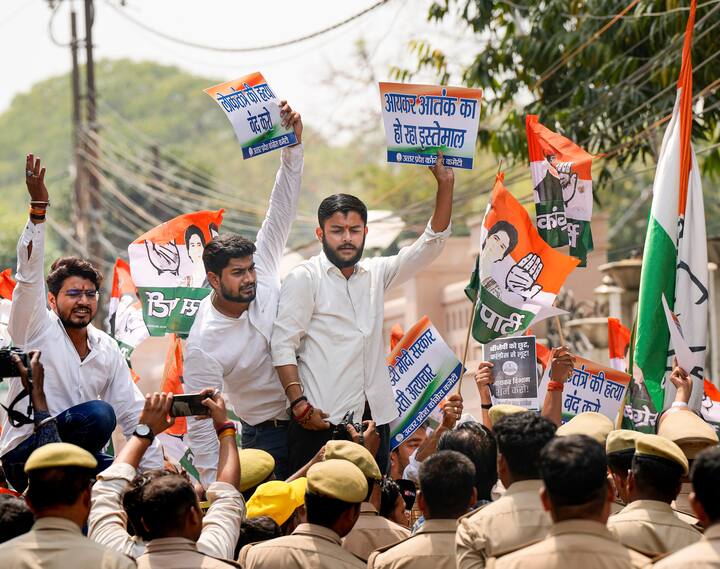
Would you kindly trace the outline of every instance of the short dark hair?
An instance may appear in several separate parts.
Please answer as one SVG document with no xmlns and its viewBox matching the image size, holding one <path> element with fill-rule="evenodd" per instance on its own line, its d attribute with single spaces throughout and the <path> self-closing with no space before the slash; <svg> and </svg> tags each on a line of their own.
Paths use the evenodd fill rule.
<svg viewBox="0 0 720 569">
<path fill-rule="evenodd" d="M 422 463 L 419 470 L 419 480 L 420 488 L 431 518 L 455 519 L 467 513 L 475 482 L 475 468 L 470 460 L 464 455 L 456 451 L 448 450 L 441 450 L 431 456 Z"/>
<path fill-rule="evenodd" d="M 216 237 L 206 245 L 202 257 L 206 272 L 211 272 L 219 276 L 221 275 L 222 271 L 228 264 L 231 259 L 247 257 L 254 254 L 256 250 L 255 244 L 246 238 L 236 234 L 230 233 L 225 233 Z"/>
<path fill-rule="evenodd" d="M 143 493 L 146 485 L 153 480 L 162 477 L 174 474 L 162 469 L 149 470 L 137 475 L 126 489 L 122 497 L 122 504 L 128 518 L 127 525 L 127 530 L 131 535 L 135 535 L 147 541 L 150 538 L 142 523 L 142 513 Z"/>
<path fill-rule="evenodd" d="M 190 239 L 193 235 L 197 235 L 200 239 L 204 248 L 206 244 L 205 237 L 202 231 L 198 226 L 194 225 L 189 225 L 185 231 L 184 238 L 186 249 L 189 255 L 189 243 Z"/>
<path fill-rule="evenodd" d="M 720 447 L 715 446 L 710 448 L 705 449 L 698 454 L 694 461 L 690 476 L 694 492 L 696 496 L 713 524 L 720 520 L 720 486 L 717 484 L 720 479 Z"/>
<path fill-rule="evenodd" d="M 91 281 L 99 291 L 103 281 L 103 275 L 90 261 L 74 256 L 60 258 L 53 262 L 46 280 L 49 292 L 56 296 L 58 295 L 66 279 L 72 277 L 80 277 Z"/>
<path fill-rule="evenodd" d="M 626 478 L 628 476 L 628 472 L 632 467 L 632 462 L 635 451 L 635 448 L 631 448 L 613 452 L 607 454 L 608 467 L 612 473 Z"/>
<path fill-rule="evenodd" d="M 189 481 L 181 475 L 173 474 L 168 474 L 164 476 L 157 476 L 143 486 L 137 512 L 144 528 L 148 540 L 165 537 L 170 533 L 180 530 L 183 526 L 187 512 L 193 508 L 199 509 L 197 497 L 193 488 Z"/>
<path fill-rule="evenodd" d="M 8 494 L 0 494 L 0 543 L 3 543 L 18 536 L 28 532 L 31 528 L 34 522 L 34 517 L 25 500 Z"/>
<path fill-rule="evenodd" d="M 360 199 L 352 195 L 346 194 L 335 194 L 325 198 L 321 203 L 318 209 L 318 223 L 320 228 L 324 228 L 325 221 L 337 212 L 342 212 L 346 217 L 349 212 L 354 211 L 360 215 L 364 224 L 367 224 L 367 207 Z"/>
<path fill-rule="evenodd" d="M 607 463 L 605 450 L 601 444 L 587 435 L 573 435 L 552 439 L 540 452 L 540 471 L 542 479 L 551 501 L 556 508 L 583 505 L 604 499 L 607 488 Z"/>
<path fill-rule="evenodd" d="M 305 503 L 308 523 L 319 525 L 330 529 L 344 513 L 351 509 L 355 509 L 359 510 L 360 504 L 349 503 L 336 499 L 307 492 L 305 496 Z"/>
<path fill-rule="evenodd" d="M 497 443 L 498 452 L 503 456 L 514 478 L 517 480 L 540 479 L 539 462 L 540 453 L 547 443 L 555 437 L 556 426 L 552 422 L 533 411 L 528 411 L 501 417 L 494 426 L 494 432 Z"/>
<path fill-rule="evenodd" d="M 265 541 L 283 536 L 280 526 L 270 516 L 259 516 L 257 517 L 244 519 L 241 523 L 239 536 L 235 550 L 234 558 L 237 559 L 241 550 L 245 545 Z"/>
<path fill-rule="evenodd" d="M 669 503 L 677 497 L 683 474 L 683 468 L 677 462 L 661 457 L 641 455 L 635 453 L 632 462 L 632 472 L 637 486 L 644 499 L 650 499 Z"/>
<path fill-rule="evenodd" d="M 392 479 L 385 477 L 380 484 L 381 492 L 381 498 L 379 512 L 380 516 L 390 519 L 397 503 L 397 499 L 402 496 L 401 490 L 398 484 Z"/>
<path fill-rule="evenodd" d="M 517 245 L 518 241 L 518 231 L 512 224 L 504 220 L 499 220 L 489 229 L 486 240 L 491 236 L 501 231 L 505 232 L 508 236 L 509 241 L 508 246 L 503 255 L 502 259 L 512 252 Z"/>
<path fill-rule="evenodd" d="M 483 425 L 473 420 L 460 424 L 456 429 L 444 433 L 438 442 L 438 450 L 456 451 L 470 459 L 475 468 L 475 486 L 477 490 L 479 500 L 491 500 L 491 492 L 498 480 L 497 465 L 497 446 L 495 437 L 492 432 Z"/>
<path fill-rule="evenodd" d="M 50 468 L 33 470 L 28 473 L 28 488 L 26 493 L 27 499 L 33 511 L 38 512 L 54 506 L 67 506 L 75 504 L 81 494 L 89 488 L 93 480 L 95 470 L 74 466 L 58 468 Z"/>
</svg>

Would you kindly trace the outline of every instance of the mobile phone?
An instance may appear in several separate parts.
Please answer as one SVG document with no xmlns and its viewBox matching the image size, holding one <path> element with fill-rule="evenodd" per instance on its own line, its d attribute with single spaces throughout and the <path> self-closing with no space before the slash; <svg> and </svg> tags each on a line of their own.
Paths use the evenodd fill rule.
<svg viewBox="0 0 720 569">
<path fill-rule="evenodd" d="M 197 416 L 210 416 L 210 409 L 202 404 L 203 399 L 211 398 L 211 395 L 205 394 L 178 394 L 173 397 L 173 402 L 170 411 L 170 416 L 174 417 Z"/>
</svg>

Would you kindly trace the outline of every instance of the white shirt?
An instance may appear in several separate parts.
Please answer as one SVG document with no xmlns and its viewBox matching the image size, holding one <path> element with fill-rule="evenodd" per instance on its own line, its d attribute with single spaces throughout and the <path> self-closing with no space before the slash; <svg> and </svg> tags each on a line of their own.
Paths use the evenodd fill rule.
<svg viewBox="0 0 720 569">
<path fill-rule="evenodd" d="M 273 322 L 276 316 L 280 289 L 279 266 L 296 212 L 301 185 L 303 162 L 303 148 L 298 145 L 281 150 L 281 166 L 277 174 L 267 213 L 256 239 L 256 251 L 253 256 L 256 268 L 256 298 L 239 318 L 226 317 L 212 306 L 213 293 L 201 302 L 187 341 L 184 368 L 185 393 L 194 393 L 208 387 L 221 389 L 237 415 L 251 426 L 272 419 L 288 419 L 286 398 L 270 356 L 270 341 Z M 188 444 L 194 454 L 194 461 L 204 486 L 215 479 L 219 446 L 212 422 L 188 418 Z"/>
<path fill-rule="evenodd" d="M 271 347 L 274 366 L 298 365 L 299 376 L 310 403 L 328 414 L 330 423 L 337 424 L 348 411 L 354 411 L 354 420 L 361 420 L 366 399 L 377 424 L 385 424 L 397 417 L 397 411 L 385 361 L 386 353 L 382 331 L 384 316 L 384 292 L 391 287 L 403 283 L 439 256 L 451 231 L 450 224 L 443 232 L 434 233 L 429 222 L 424 232 L 412 245 L 402 248 L 396 256 L 367 258 L 360 261 L 349 279 L 321 253 L 296 267 L 283 282 L 277 318 L 273 330 Z"/>
<path fill-rule="evenodd" d="M 69 408 L 88 401 L 100 399 L 113 406 L 117 421 L 126 437 L 130 436 L 138 424 L 138 419 L 144 404 L 144 397 L 132 380 L 129 368 L 115 340 L 90 324 L 87 329 L 90 352 L 82 362 L 76 349 L 55 312 L 47 309 L 43 270 L 44 254 L 45 223 L 36 225 L 28 221 L 17 246 L 18 266 L 8 329 L 14 345 L 26 351 L 40 350 L 44 373 L 44 388 L 50 414 L 57 415 Z M 13 449 L 33 433 L 33 425 L 26 425 L 16 428 L 10 425 L 7 417 L 3 417 L 0 441 L 0 456 Z M 145 468 L 161 468 L 163 463 L 159 442 L 155 441 L 146 454 L 143 464 Z M 6 405 L 10 403 L 22 389 L 21 380 L 11 380 Z M 23 398 L 15 408 L 24 412 L 27 405 L 27 398 Z M 28 246 L 32 242 L 32 253 L 28 259 Z"/>
</svg>

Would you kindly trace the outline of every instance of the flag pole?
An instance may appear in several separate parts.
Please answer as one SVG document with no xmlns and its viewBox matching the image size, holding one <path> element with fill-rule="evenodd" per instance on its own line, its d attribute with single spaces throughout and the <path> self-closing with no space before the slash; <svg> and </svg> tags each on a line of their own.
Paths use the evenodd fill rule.
<svg viewBox="0 0 720 569">
<path fill-rule="evenodd" d="M 470 336 L 474 321 L 478 299 L 480 295 L 480 286 L 472 304 L 471 314 L 469 319 L 465 342 L 464 352 L 461 364 L 461 374 L 457 386 L 456 394 L 461 394 L 462 381 L 466 371 L 465 366 L 469 349 Z M 500 158 L 496 175 L 497 176 L 501 172 L 504 159 Z"/>
</svg>

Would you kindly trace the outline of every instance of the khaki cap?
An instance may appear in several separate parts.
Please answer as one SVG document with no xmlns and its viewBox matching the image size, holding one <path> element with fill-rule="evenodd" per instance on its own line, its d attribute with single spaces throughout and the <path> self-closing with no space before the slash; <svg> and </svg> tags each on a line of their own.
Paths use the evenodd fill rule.
<svg viewBox="0 0 720 569">
<path fill-rule="evenodd" d="M 606 453 L 609 454 L 630 450 L 635 451 L 637 439 L 641 436 L 641 432 L 625 429 L 612 430 L 607 436 L 606 445 Z"/>
<path fill-rule="evenodd" d="M 330 459 L 314 465 L 307 472 L 307 493 L 336 499 L 349 503 L 358 504 L 364 501 L 368 491 L 368 487 L 366 478 L 362 471 L 350 461 L 338 459 Z"/>
<path fill-rule="evenodd" d="M 25 463 L 24 471 L 28 473 L 35 470 L 52 468 L 71 467 L 80 467 L 94 470 L 97 466 L 97 461 L 92 454 L 78 446 L 72 444 L 62 443 L 49 443 L 33 451 Z"/>
<path fill-rule="evenodd" d="M 275 460 L 268 452 L 258 449 L 240 449 L 238 452 L 240 464 L 240 473 L 239 488 L 240 493 L 257 486 L 266 480 L 273 472 L 275 468 Z"/>
<path fill-rule="evenodd" d="M 297 479 L 290 483 L 282 481 L 270 481 L 259 485 L 251 498 L 247 501 L 247 518 L 253 518 L 263 516 L 270 516 L 279 526 L 286 522 L 297 508 L 304 504 L 305 493 L 307 488 L 307 481 L 305 477 Z"/>
<path fill-rule="evenodd" d="M 643 434 L 637 439 L 635 455 L 661 458 L 674 462 L 683 468 L 683 475 L 686 476 L 689 470 L 688 465 L 688 460 L 678 445 L 671 441 L 661 436 L 649 434 Z"/>
<path fill-rule="evenodd" d="M 488 412 L 491 424 L 493 425 L 501 418 L 505 416 L 518 413 L 527 412 L 528 409 L 515 405 L 509 404 L 497 404 L 490 408 Z"/>
<path fill-rule="evenodd" d="M 381 480 L 382 476 L 378 466 L 373 456 L 364 446 L 350 441 L 338 440 L 331 440 L 326 443 L 324 456 L 326 460 L 331 459 L 340 459 L 350 461 L 358 467 L 368 479 Z"/>
<path fill-rule="evenodd" d="M 681 410 L 668 412 L 663 416 L 657 432 L 661 436 L 672 441 L 679 446 L 688 459 L 693 459 L 704 449 L 718 444 L 718 436 L 713 427 L 693 412 Z"/>
<path fill-rule="evenodd" d="M 614 426 L 611 420 L 604 415 L 596 412 L 584 412 L 575 416 L 569 421 L 558 428 L 556 432 L 556 436 L 583 435 L 587 435 L 605 446 L 608 435 Z"/>
</svg>

